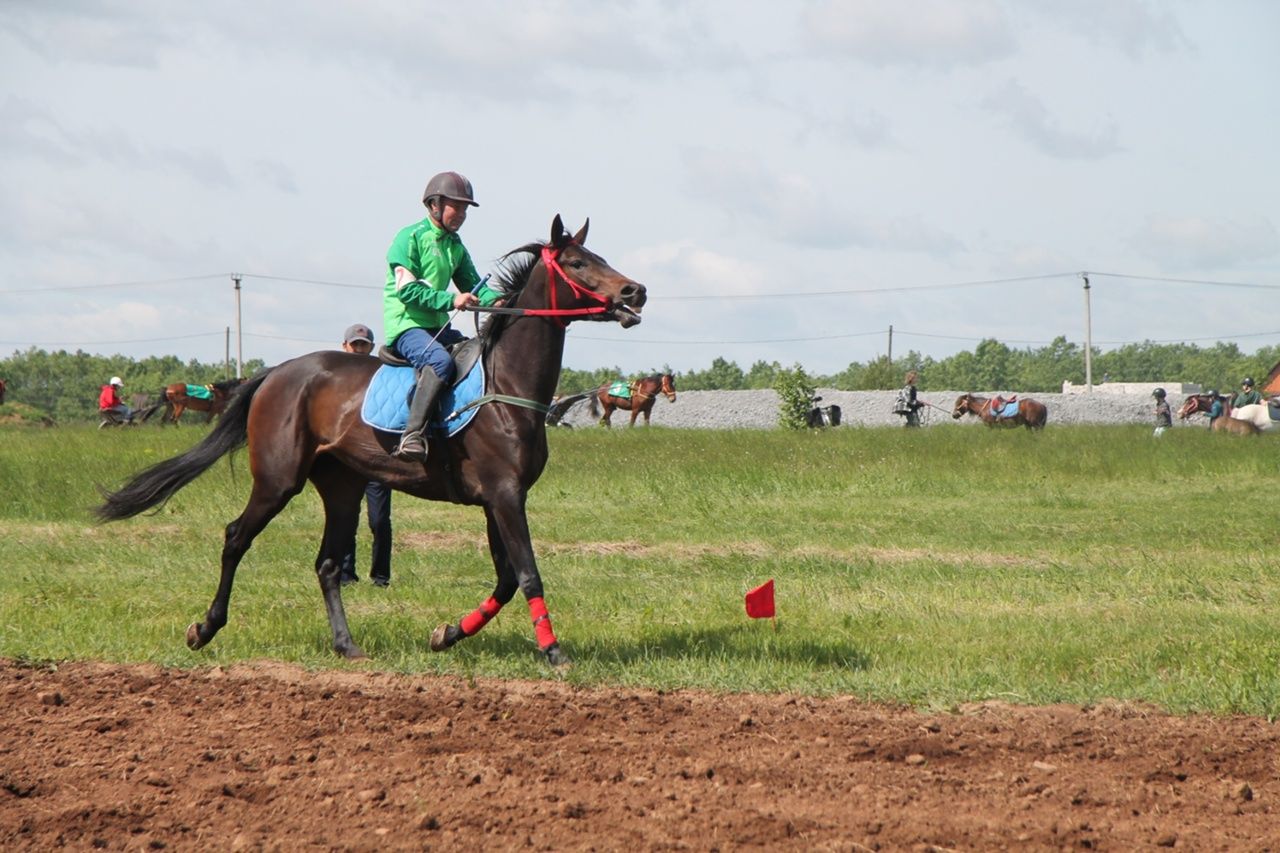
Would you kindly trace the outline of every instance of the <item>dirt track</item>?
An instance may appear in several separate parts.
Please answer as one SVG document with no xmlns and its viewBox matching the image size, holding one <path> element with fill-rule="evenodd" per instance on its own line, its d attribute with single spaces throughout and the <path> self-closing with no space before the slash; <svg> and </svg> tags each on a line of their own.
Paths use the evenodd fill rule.
<svg viewBox="0 0 1280 853">
<path fill-rule="evenodd" d="M 1103 849 L 1280 850 L 1280 743 L 1277 726 L 1254 718 L 1177 718 L 1121 706 L 1027 708 L 988 704 L 937 716 L 837 699 L 582 689 L 551 682 L 467 681 L 358 672 L 314 673 L 275 664 L 193 671 L 96 664 L 32 667 L 0 660 L 0 848 L 217 849 L 372 848 L 703 849 Z"/>
</svg>

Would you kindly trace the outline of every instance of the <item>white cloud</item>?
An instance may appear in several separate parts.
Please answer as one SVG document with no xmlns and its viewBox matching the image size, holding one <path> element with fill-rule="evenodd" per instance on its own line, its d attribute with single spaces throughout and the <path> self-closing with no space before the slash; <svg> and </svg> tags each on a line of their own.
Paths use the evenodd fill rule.
<svg viewBox="0 0 1280 853">
<path fill-rule="evenodd" d="M 1007 57 L 1015 51 L 1016 43 L 1010 23 L 1001 4 L 984 0 L 953 2 L 949 0 L 919 0 L 906 4 L 892 0 L 820 0 L 806 7 L 801 17 L 808 38 L 816 47 L 875 65 L 903 65 L 942 68 L 984 64 Z"/>
<path fill-rule="evenodd" d="M 1280 256 L 1280 237 L 1274 224 L 1266 218 L 1255 216 L 1236 220 L 1189 216 L 1181 217 L 1151 216 L 1134 236 L 1132 242 L 1136 251 L 1166 267 L 1190 269 L 1232 268 Z"/>
<path fill-rule="evenodd" d="M 1004 117 L 1018 134 L 1043 153 L 1063 159 L 1098 159 L 1122 151 L 1118 141 L 1119 131 L 1114 122 L 1108 122 L 1101 128 L 1088 132 L 1069 130 L 1053 117 L 1042 101 L 1016 80 L 1009 80 L 982 101 L 982 105 L 991 112 Z"/>
</svg>

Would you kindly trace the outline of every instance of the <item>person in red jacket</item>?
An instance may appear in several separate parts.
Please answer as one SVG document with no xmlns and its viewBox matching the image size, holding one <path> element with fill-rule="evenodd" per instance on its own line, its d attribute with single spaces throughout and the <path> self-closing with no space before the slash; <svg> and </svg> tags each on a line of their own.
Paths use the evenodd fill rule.
<svg viewBox="0 0 1280 853">
<path fill-rule="evenodd" d="M 102 386 L 99 398 L 99 410 L 101 414 L 113 416 L 125 423 L 132 423 L 134 412 L 120 399 L 119 392 L 123 387 L 122 380 L 118 377 L 112 377 L 107 385 Z"/>
</svg>

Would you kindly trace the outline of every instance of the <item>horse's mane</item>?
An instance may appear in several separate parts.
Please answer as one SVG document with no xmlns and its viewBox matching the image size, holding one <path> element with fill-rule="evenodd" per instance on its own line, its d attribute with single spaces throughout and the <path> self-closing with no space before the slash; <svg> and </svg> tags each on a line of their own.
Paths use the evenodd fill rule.
<svg viewBox="0 0 1280 853">
<path fill-rule="evenodd" d="M 213 387 L 225 393 L 229 393 L 245 381 L 239 378 L 233 378 L 213 383 L 212 384 Z"/>
<path fill-rule="evenodd" d="M 506 295 L 505 306 L 513 307 L 539 260 L 546 243 L 535 241 L 511 250 L 497 260 L 497 268 L 490 278 L 489 287 Z M 485 340 L 484 349 L 488 351 L 516 316 L 504 314 L 491 314 L 480 327 L 479 335 Z"/>
</svg>

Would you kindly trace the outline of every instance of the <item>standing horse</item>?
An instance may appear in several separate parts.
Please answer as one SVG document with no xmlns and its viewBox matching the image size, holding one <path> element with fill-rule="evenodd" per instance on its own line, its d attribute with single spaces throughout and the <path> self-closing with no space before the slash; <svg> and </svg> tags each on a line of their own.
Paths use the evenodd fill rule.
<svg viewBox="0 0 1280 853">
<path fill-rule="evenodd" d="M 1031 398 L 1022 398 L 1017 401 L 1017 413 L 1011 417 L 1001 417 L 992 411 L 992 400 L 973 394 L 965 394 L 958 397 L 952 412 L 953 419 L 959 419 L 966 414 L 978 416 L 987 426 L 1025 426 L 1030 430 L 1043 428 L 1047 420 L 1047 407 Z"/>
<path fill-rule="evenodd" d="M 620 273 L 583 246 L 588 225 L 570 237 L 557 214 L 552 223 L 549 243 L 531 243 L 508 253 L 498 274 L 502 289 L 512 294 L 481 331 L 488 392 L 471 424 L 452 438 L 431 434 L 426 463 L 393 458 L 396 435 L 374 430 L 362 421 L 360 401 L 379 363 L 376 359 L 332 350 L 304 355 L 256 375 L 236 393 L 218 425 L 192 450 L 149 468 L 107 497 L 96 513 L 104 521 L 129 518 L 164 502 L 229 452 L 247 443 L 253 486 L 245 511 L 226 527 L 219 587 L 203 621 L 190 625 L 185 638 L 190 649 L 201 649 L 226 624 L 228 603 L 237 566 L 255 538 L 310 479 L 325 507 L 325 528 L 315 566 L 331 626 L 333 650 L 350 659 L 365 656 L 351 636 L 341 598 L 340 567 L 344 550 L 356 532 L 360 498 L 367 482 L 374 480 L 421 498 L 483 506 L 497 582 L 490 597 L 457 624 L 442 624 L 431 634 L 430 649 L 439 652 L 478 632 L 520 589 L 526 597 L 539 649 L 552 666 L 567 664 L 548 616 L 526 516 L 527 493 L 544 469 L 548 456 L 544 416 L 559 381 L 568 320 L 585 317 L 618 322 L 624 329 L 639 323 L 647 289 Z"/>
<path fill-rule="evenodd" d="M 1235 412 L 1246 412 L 1250 409 L 1258 409 L 1261 417 L 1267 421 L 1268 427 L 1259 426 L 1256 421 L 1240 418 L 1231 410 L 1229 397 L 1218 394 L 1217 399 L 1223 403 L 1223 415 L 1211 421 L 1211 430 L 1238 435 L 1257 435 L 1264 429 L 1269 428 L 1270 420 L 1265 406 L 1261 405 L 1243 407 Z M 1179 410 L 1178 416 L 1180 420 L 1186 420 L 1192 415 L 1200 412 L 1209 413 L 1215 398 L 1209 394 L 1195 394 L 1188 396 Z"/>
<path fill-rule="evenodd" d="M 600 417 L 600 425 L 607 427 L 611 426 L 610 418 L 615 409 L 629 410 L 631 414 L 629 426 L 634 426 L 638 415 L 643 414 L 645 426 L 649 425 L 651 411 L 659 393 L 665 396 L 673 404 L 677 398 L 673 375 L 669 373 L 659 375 L 655 374 L 630 383 L 631 397 L 614 396 L 609 393 L 613 383 L 603 384 L 592 393 L 590 399 L 590 409 L 593 417 Z M 603 405 L 603 416 L 599 414 Z"/>
<path fill-rule="evenodd" d="M 186 383 L 173 383 L 160 390 L 160 396 L 166 410 L 160 424 L 169 423 L 179 425 L 182 414 L 187 410 L 206 412 L 205 424 L 211 422 L 213 418 L 223 412 L 233 391 L 243 383 L 245 379 L 237 378 L 214 383 L 206 386 L 212 394 L 209 399 L 188 395 Z"/>
</svg>

